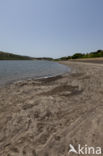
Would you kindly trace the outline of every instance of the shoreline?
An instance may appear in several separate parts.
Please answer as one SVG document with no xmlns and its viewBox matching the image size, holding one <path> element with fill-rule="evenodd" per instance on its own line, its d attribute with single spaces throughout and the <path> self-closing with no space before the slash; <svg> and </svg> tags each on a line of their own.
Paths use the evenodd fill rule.
<svg viewBox="0 0 103 156">
<path fill-rule="evenodd" d="M 75 148 L 79 144 L 83 145 L 87 144 L 88 146 L 99 147 L 103 148 L 103 123 L 103 74 L 102 65 L 98 64 L 87 63 L 66 61 L 59 61 L 59 63 L 65 64 L 71 68 L 71 72 L 59 76 L 36 80 L 29 80 L 17 81 L 1 89 L 0 90 L 0 156 L 9 156 L 7 155 L 23 156 L 28 154 L 32 156 L 64 156 L 71 155 L 68 151 L 69 144 L 73 144 Z"/>
<path fill-rule="evenodd" d="M 69 71 L 67 72 L 66 72 L 59 74 L 51 76 L 46 76 L 35 78 L 37 77 L 28 77 L 22 78 L 15 80 L 9 80 L 8 82 L 0 84 L 0 88 L 4 88 L 4 87 L 12 85 L 18 83 L 23 83 L 24 81 L 28 81 L 26 82 L 31 81 L 37 81 L 41 80 L 39 81 L 46 80 L 48 81 L 48 79 L 56 79 L 57 77 L 61 77 L 65 75 L 70 73 L 70 71 Z"/>
<path fill-rule="evenodd" d="M 1 76 L 2 74 L 0 81 L 0 87 L 3 87 L 1 86 L 5 87 L 5 86 L 13 83 L 18 81 L 33 80 L 37 80 L 45 78 L 54 77 L 56 76 L 66 74 L 64 73 L 69 72 L 69 67 L 65 66 L 66 65 L 61 65 L 57 62 L 53 63 L 53 62 L 51 63 L 51 61 L 46 61 L 43 63 L 48 62 L 51 64 L 49 65 L 51 67 L 48 67 L 48 64 L 46 64 L 44 69 L 42 69 L 42 62 L 41 64 L 40 62 L 40 66 L 39 64 L 39 62 L 37 66 L 39 66 L 39 68 L 37 70 L 35 66 L 34 68 L 34 70 L 32 69 L 29 74 L 28 70 L 27 68 L 27 72 L 25 68 L 23 69 L 25 69 L 25 73 L 23 72 L 22 74 L 20 69 L 20 72 L 18 66 L 13 69 L 12 68 L 10 70 L 10 67 L 5 70 L 7 70 L 6 74 L 7 73 L 6 75 L 5 72 L 3 74 L 3 68 L 2 70 L 3 66 L 1 69 Z M 30 64 L 28 64 L 28 65 L 30 69 Z M 42 71 L 41 72 L 40 67 L 41 66 Z M 15 74 L 15 70 L 17 73 L 18 74 Z M 34 60 L 34 65 L 35 65 L 35 61 Z M 53 64 L 52 68 L 51 65 L 52 64 Z M 13 64 L 10 65 L 13 66 Z M 57 64 L 57 68 L 56 65 L 56 63 Z M 47 69 L 46 67 L 47 65 Z M 17 71 L 16 70 L 17 67 Z M 4 78 L 3 76 L 4 74 Z M 55 68 L 56 67 L 56 70 Z M 13 73 L 12 71 L 13 70 Z"/>
</svg>

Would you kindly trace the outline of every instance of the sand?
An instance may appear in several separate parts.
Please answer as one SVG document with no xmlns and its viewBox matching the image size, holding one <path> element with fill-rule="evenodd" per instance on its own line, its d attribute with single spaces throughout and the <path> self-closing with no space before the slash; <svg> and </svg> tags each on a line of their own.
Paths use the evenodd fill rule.
<svg viewBox="0 0 103 156">
<path fill-rule="evenodd" d="M 91 146 L 96 147 L 100 146 L 103 150 L 103 64 L 97 64 L 73 62 L 66 61 L 64 62 L 59 62 L 67 65 L 71 68 L 71 72 L 63 75 L 52 78 L 37 80 L 26 80 L 14 82 L 4 87 L 0 88 L 0 156 L 74 156 L 79 154 L 68 153 L 69 149 L 69 144 L 71 144 L 77 149 L 78 144 Z"/>
</svg>

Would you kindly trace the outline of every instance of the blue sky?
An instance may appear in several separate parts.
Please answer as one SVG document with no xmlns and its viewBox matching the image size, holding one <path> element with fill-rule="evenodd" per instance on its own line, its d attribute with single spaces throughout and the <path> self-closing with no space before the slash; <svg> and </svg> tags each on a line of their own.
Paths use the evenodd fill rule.
<svg viewBox="0 0 103 156">
<path fill-rule="evenodd" d="M 56 58 L 58 57 L 71 55 L 77 52 L 86 52 L 95 51 L 98 49 L 103 49 L 103 0 L 0 0 L 0 50 L 14 53 L 24 55 L 39 57 L 45 56 L 46 57 L 52 57 Z"/>
</svg>

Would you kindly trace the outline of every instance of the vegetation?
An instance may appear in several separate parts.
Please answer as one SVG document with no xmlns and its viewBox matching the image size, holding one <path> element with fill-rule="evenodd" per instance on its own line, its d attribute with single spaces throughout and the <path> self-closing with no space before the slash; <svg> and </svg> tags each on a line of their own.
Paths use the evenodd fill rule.
<svg viewBox="0 0 103 156">
<path fill-rule="evenodd" d="M 25 56 L 18 55 L 10 53 L 0 51 L 0 60 L 54 60 L 51 58 L 45 57 L 37 58 Z"/>
<path fill-rule="evenodd" d="M 4 52 L 0 51 L 0 60 L 31 60 L 33 58 L 26 56 L 22 56 L 14 54 Z"/>
<path fill-rule="evenodd" d="M 57 60 L 64 60 L 75 59 L 88 58 L 92 58 L 103 57 L 103 50 L 99 50 L 95 52 L 85 53 L 75 53 L 75 54 L 71 56 L 63 57 L 56 59 Z"/>
<path fill-rule="evenodd" d="M 60 60 L 64 60 L 77 59 L 86 58 L 90 58 L 103 57 L 103 50 L 99 50 L 95 52 L 85 53 L 75 53 L 74 55 L 70 56 L 63 57 L 56 59 L 51 58 L 47 57 L 35 58 L 34 57 L 22 56 L 10 53 L 8 53 L 0 51 L 0 60 L 49 60 L 49 61 L 53 60 L 57 61 Z"/>
<path fill-rule="evenodd" d="M 41 57 L 39 58 L 35 58 L 33 59 L 40 60 L 46 60 L 51 61 L 55 59 L 48 57 Z"/>
</svg>

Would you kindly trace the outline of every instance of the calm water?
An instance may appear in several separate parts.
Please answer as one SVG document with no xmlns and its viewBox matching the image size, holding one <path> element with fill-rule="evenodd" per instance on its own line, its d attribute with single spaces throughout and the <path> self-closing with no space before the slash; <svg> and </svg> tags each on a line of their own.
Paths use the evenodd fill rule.
<svg viewBox="0 0 103 156">
<path fill-rule="evenodd" d="M 57 75 L 65 73 L 69 71 L 69 68 L 67 66 L 59 64 L 59 63 L 48 61 L 0 61 L 0 85 L 3 84 L 10 82 L 13 80 L 16 81 L 14 80 L 19 80 L 25 78 L 33 78 L 48 77 Z"/>
</svg>

